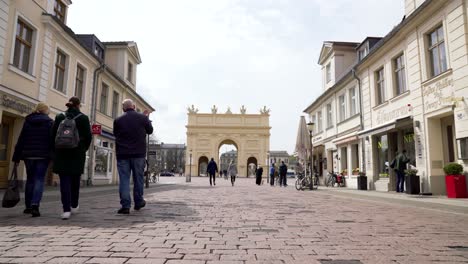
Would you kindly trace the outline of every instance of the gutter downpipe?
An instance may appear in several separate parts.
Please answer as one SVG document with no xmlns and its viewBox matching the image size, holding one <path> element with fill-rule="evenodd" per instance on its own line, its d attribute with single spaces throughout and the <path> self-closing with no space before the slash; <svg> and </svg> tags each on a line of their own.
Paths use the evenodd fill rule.
<svg viewBox="0 0 468 264">
<path fill-rule="evenodd" d="M 105 70 L 106 66 L 104 63 L 101 63 L 99 67 L 95 69 L 94 73 L 93 74 L 93 88 L 90 108 L 90 121 L 91 125 L 95 123 L 96 121 L 96 106 L 98 87 L 97 81 L 100 74 Z M 89 152 L 88 168 L 88 175 L 86 183 L 87 187 L 92 185 L 92 181 L 94 157 L 94 147 L 95 139 L 94 134 L 92 137 L 91 148 Z"/>
<path fill-rule="evenodd" d="M 361 132 L 364 128 L 363 117 L 363 105 L 362 98 L 361 79 L 357 76 L 356 72 L 356 68 L 354 67 L 352 70 L 353 78 L 357 80 L 358 84 L 359 97 L 360 113 L 360 128 Z M 366 173 L 365 160 L 365 140 L 363 137 L 361 140 L 361 157 L 362 155 L 361 162 L 361 169 L 363 173 Z"/>
</svg>

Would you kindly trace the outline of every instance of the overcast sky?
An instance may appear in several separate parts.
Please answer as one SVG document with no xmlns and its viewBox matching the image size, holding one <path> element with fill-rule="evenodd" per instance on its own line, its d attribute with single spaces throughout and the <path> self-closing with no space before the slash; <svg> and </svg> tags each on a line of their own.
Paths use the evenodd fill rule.
<svg viewBox="0 0 468 264">
<path fill-rule="evenodd" d="M 138 66 L 137 90 L 157 111 L 151 116 L 158 139 L 166 143 L 186 143 L 186 138 L 187 106 L 193 104 L 203 112 L 209 112 L 214 103 L 224 113 L 229 105 L 235 113 L 244 104 L 248 113 L 257 113 L 264 104 L 271 109 L 270 123 L 272 127 L 270 140 L 271 150 L 286 150 L 293 153 L 299 120 L 301 113 L 321 92 L 321 80 L 320 67 L 317 63 L 323 41 L 331 40 L 360 42 L 367 36 L 383 36 L 402 20 L 404 13 L 404 0 L 101 0 L 74 0 L 69 10 L 68 25 L 78 34 L 93 33 L 102 41 L 132 40 L 137 42 L 143 63 Z"/>
</svg>

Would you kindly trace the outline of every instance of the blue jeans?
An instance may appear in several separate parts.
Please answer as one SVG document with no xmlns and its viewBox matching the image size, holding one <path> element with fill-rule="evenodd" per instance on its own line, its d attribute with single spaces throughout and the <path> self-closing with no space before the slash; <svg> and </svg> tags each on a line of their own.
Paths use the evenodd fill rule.
<svg viewBox="0 0 468 264">
<path fill-rule="evenodd" d="M 25 189 L 25 204 L 26 208 L 31 208 L 31 206 L 39 206 L 43 194 L 44 186 L 44 180 L 47 170 L 49 164 L 49 160 L 45 159 L 28 159 L 24 160 L 26 168 L 27 177 Z"/>
<path fill-rule="evenodd" d="M 132 158 L 128 159 L 121 159 L 117 160 L 117 167 L 119 175 L 119 187 L 120 203 L 123 208 L 131 208 L 130 183 L 130 174 L 132 174 L 133 178 L 134 187 L 133 192 L 134 201 L 135 205 L 140 205 L 143 203 L 144 177 L 145 162 L 145 158 Z"/>
<path fill-rule="evenodd" d="M 404 192 L 404 188 L 405 174 L 403 171 L 396 170 L 397 180 L 396 192 Z"/>
<path fill-rule="evenodd" d="M 63 207 L 63 212 L 70 212 L 72 207 L 77 208 L 79 204 L 79 195 L 81 180 L 81 174 L 59 174 L 60 179 L 60 183 L 61 199 Z"/>
</svg>

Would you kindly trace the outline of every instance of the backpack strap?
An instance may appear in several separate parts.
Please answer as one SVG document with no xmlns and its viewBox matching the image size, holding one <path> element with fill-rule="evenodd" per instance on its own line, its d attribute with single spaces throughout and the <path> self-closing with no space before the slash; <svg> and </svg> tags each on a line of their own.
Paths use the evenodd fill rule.
<svg viewBox="0 0 468 264">
<path fill-rule="evenodd" d="M 83 115 L 84 114 L 80 113 L 71 119 L 75 120 L 79 117 Z"/>
</svg>

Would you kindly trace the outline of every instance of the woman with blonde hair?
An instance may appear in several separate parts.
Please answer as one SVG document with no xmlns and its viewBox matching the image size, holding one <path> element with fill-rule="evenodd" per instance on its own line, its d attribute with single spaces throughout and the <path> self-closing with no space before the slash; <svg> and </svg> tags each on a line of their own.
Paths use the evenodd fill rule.
<svg viewBox="0 0 468 264">
<path fill-rule="evenodd" d="M 30 214 L 34 217 L 40 217 L 39 207 L 43 192 L 44 186 L 44 180 L 48 167 L 51 156 L 52 149 L 51 136 L 53 121 L 49 116 L 49 107 L 45 103 L 40 102 L 36 106 L 33 112 L 26 117 L 25 121 L 16 145 L 12 160 L 17 167 L 21 159 L 25 164 L 27 177 L 25 191 L 25 207 L 24 214 Z"/>
</svg>

